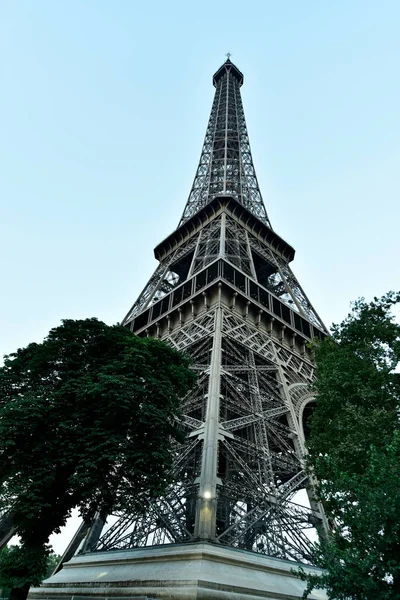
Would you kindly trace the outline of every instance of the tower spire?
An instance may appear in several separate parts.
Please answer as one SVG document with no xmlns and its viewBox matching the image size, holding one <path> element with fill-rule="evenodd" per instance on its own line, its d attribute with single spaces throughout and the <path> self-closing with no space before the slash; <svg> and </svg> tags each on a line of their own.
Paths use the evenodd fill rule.
<svg viewBox="0 0 400 600">
<path fill-rule="evenodd" d="M 230 53 L 228 52 L 226 61 L 213 76 L 213 84 L 216 89 L 214 99 L 199 163 L 191 190 L 180 222 L 180 226 L 219 194 L 231 196 L 244 206 L 255 216 L 271 229 L 271 225 L 263 201 L 259 187 L 253 163 L 242 102 L 240 90 L 244 80 L 243 75 L 239 70 L 230 60 Z"/>
</svg>

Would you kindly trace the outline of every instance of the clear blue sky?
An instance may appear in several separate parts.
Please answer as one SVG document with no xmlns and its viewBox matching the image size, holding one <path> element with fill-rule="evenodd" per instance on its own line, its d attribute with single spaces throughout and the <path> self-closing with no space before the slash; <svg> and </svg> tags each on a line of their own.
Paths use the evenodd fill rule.
<svg viewBox="0 0 400 600">
<path fill-rule="evenodd" d="M 362 295 L 369 298 L 400 287 L 399 267 L 400 117 L 400 2 L 396 0 L 288 0 L 172 2 L 121 0 L 23 0 L 0 3 L 0 120 L 0 221 L 1 267 L 0 354 L 8 353 L 31 341 L 40 339 L 62 319 L 95 316 L 109 323 L 121 320 L 154 270 L 153 247 L 177 226 L 195 173 L 213 96 L 211 76 L 224 60 L 227 50 L 246 77 L 242 93 L 256 170 L 273 228 L 298 250 L 293 268 L 310 299 L 327 324 L 346 317 L 350 301 Z"/>
</svg>

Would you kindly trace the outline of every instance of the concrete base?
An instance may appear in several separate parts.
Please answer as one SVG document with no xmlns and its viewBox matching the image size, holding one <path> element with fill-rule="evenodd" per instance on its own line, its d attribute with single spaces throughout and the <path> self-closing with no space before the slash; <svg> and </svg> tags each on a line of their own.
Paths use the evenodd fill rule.
<svg viewBox="0 0 400 600">
<path fill-rule="evenodd" d="M 300 600 L 305 587 L 304 583 L 291 573 L 291 569 L 296 568 L 296 563 L 269 557 L 249 552 L 206 543 L 192 543 L 188 544 L 149 547 L 130 550 L 95 553 L 77 556 L 67 563 L 61 571 L 44 582 L 40 588 L 30 589 L 29 600 L 126 600 L 131 598 L 145 600 L 163 599 L 179 600 Z M 315 600 L 326 600 L 327 596 L 323 591 L 317 590 L 309 598 Z M 310 567 L 313 572 L 319 571 Z"/>
</svg>

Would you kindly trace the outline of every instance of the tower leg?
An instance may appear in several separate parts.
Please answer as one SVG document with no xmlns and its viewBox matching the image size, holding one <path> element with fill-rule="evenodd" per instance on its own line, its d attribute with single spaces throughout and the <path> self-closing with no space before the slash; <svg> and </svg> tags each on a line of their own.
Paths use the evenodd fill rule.
<svg viewBox="0 0 400 600">
<path fill-rule="evenodd" d="M 70 543 L 64 552 L 59 562 L 53 572 L 53 575 L 59 572 L 62 568 L 64 563 L 70 560 L 76 553 L 81 543 L 89 531 L 90 525 L 83 520 L 75 534 Z"/>
<path fill-rule="evenodd" d="M 7 512 L 0 518 L 0 550 L 7 545 L 9 541 L 15 534 L 15 529 L 13 525 L 13 516 L 12 512 Z"/>
<path fill-rule="evenodd" d="M 98 512 L 91 523 L 88 523 L 83 520 L 70 543 L 62 556 L 53 573 L 53 575 L 59 572 L 62 568 L 64 563 L 69 561 L 76 553 L 80 545 L 84 541 L 80 552 L 90 551 L 96 544 L 101 534 L 101 532 L 105 523 L 105 520 Z"/>
<path fill-rule="evenodd" d="M 82 546 L 81 553 L 93 550 L 99 539 L 103 528 L 105 523 L 105 518 L 98 513 L 97 513 L 90 527 L 85 540 Z"/>
<path fill-rule="evenodd" d="M 211 355 L 209 383 L 203 444 L 202 464 L 199 485 L 199 497 L 197 503 L 197 510 L 195 526 L 195 537 L 204 540 L 215 540 L 216 528 L 216 499 L 219 428 L 220 384 L 222 349 L 222 309 L 219 303 L 215 315 L 215 330 Z"/>
</svg>

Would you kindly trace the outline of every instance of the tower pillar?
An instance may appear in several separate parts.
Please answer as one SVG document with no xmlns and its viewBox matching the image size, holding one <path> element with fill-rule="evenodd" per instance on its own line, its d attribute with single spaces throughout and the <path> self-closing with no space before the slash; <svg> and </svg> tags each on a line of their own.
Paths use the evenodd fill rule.
<svg viewBox="0 0 400 600">
<path fill-rule="evenodd" d="M 218 305 L 215 310 L 214 327 L 214 334 L 209 371 L 209 385 L 207 399 L 204 433 L 199 436 L 203 441 L 201 469 L 199 480 L 199 491 L 197 505 L 195 527 L 195 538 L 203 540 L 215 540 L 216 528 L 217 485 L 222 482 L 217 477 L 218 446 L 220 437 L 219 430 L 220 397 L 221 381 L 222 349 L 222 308 L 220 304 L 220 287 Z"/>
</svg>

